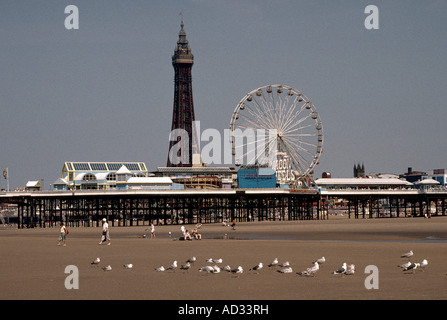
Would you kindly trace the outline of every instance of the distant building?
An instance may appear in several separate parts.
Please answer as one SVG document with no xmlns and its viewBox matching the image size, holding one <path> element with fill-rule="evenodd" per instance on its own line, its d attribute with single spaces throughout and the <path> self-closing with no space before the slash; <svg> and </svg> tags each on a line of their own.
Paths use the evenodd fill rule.
<svg viewBox="0 0 447 320">
<path fill-rule="evenodd" d="M 26 185 L 25 186 L 25 191 L 40 191 L 42 189 L 42 185 L 41 185 L 40 181 L 28 181 Z"/>
<path fill-rule="evenodd" d="M 329 172 L 323 172 L 322 174 L 322 178 L 331 178 L 331 173 Z"/>
<path fill-rule="evenodd" d="M 446 186 L 447 184 L 447 169 L 435 169 L 427 172 L 427 176 L 430 178 L 439 182 L 441 186 Z"/>
<path fill-rule="evenodd" d="M 52 186 L 53 186 L 53 191 L 67 191 L 71 188 L 71 184 L 65 179 L 63 178 L 59 178 L 54 182 Z"/>
<path fill-rule="evenodd" d="M 183 185 L 179 184 L 175 184 L 169 177 L 153 177 L 155 176 L 147 177 L 135 177 L 131 171 L 127 169 L 127 167 L 123 165 L 116 173 L 116 188 L 119 190 L 139 190 L 158 189 L 156 190 L 165 189 L 184 189 Z"/>
<path fill-rule="evenodd" d="M 353 172 L 353 174 L 354 178 L 358 178 L 365 177 L 365 168 L 363 163 L 360 167 L 360 164 L 356 164 L 358 165 L 354 165 Z"/>
<path fill-rule="evenodd" d="M 89 189 L 110 190 L 116 189 L 116 174 L 123 166 L 129 170 L 133 177 L 148 177 L 148 171 L 144 162 L 65 162 L 62 171 L 62 177 L 56 180 L 53 184 L 53 190 L 57 191 L 72 190 L 85 190 Z"/>
<path fill-rule="evenodd" d="M 244 168 L 240 168 L 237 173 L 237 180 L 239 188 L 276 188 L 277 181 L 276 176 L 276 171 L 270 168 L 254 168 L 246 167 Z"/>
<path fill-rule="evenodd" d="M 408 169 L 407 173 L 406 173 L 399 175 L 399 178 L 402 178 L 412 183 L 423 180 L 423 178 L 427 176 L 427 173 L 425 172 L 417 171 L 413 171 L 412 167 L 408 167 Z"/>
<path fill-rule="evenodd" d="M 401 188 L 408 188 L 413 186 L 413 184 L 407 181 L 395 178 L 322 178 L 315 180 L 315 185 L 320 188 L 331 189 L 378 189 Z"/>
<path fill-rule="evenodd" d="M 435 188 L 440 186 L 441 183 L 439 181 L 429 178 L 427 178 L 420 181 L 415 182 L 414 184 L 416 188 L 424 190 Z"/>
<path fill-rule="evenodd" d="M 156 172 L 153 172 L 156 177 L 168 177 L 175 183 L 183 185 L 185 189 L 196 188 L 200 189 L 233 188 L 237 176 L 235 168 L 224 167 L 193 166 L 195 167 L 159 167 Z"/>
<path fill-rule="evenodd" d="M 83 190 L 126 190 L 165 189 L 184 189 L 183 185 L 174 183 L 169 177 L 156 177 L 152 174 L 147 173 L 146 165 L 142 162 L 126 162 L 122 163 L 114 162 L 106 162 L 102 163 L 94 162 L 65 162 L 63 170 L 63 177 L 56 180 L 53 184 L 53 191 Z"/>
</svg>

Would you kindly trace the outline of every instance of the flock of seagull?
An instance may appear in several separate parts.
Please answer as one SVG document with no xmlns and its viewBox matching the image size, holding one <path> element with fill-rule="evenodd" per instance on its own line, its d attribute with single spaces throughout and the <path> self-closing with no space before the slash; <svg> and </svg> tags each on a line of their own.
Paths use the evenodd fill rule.
<svg viewBox="0 0 447 320">
<path fill-rule="evenodd" d="M 241 274 L 245 271 L 241 265 L 236 268 L 232 268 L 228 265 L 223 266 L 222 268 L 217 265 L 223 265 L 223 258 L 214 259 L 210 258 L 205 260 L 208 265 L 198 268 L 199 272 L 203 272 L 215 274 L 221 272 L 221 270 L 234 274 Z M 159 272 L 169 271 L 170 270 L 175 271 L 177 268 L 181 270 L 190 270 L 197 259 L 194 255 L 179 267 L 177 259 L 168 267 L 161 266 L 154 269 Z M 301 276 L 310 276 L 314 277 L 319 270 L 321 265 L 327 261 L 324 256 L 312 262 L 312 265 L 305 270 L 296 273 Z M 294 273 L 289 261 L 287 261 L 280 263 L 276 257 L 272 262 L 268 264 L 268 268 L 280 268 L 275 271 L 285 274 Z M 414 273 L 418 268 L 424 271 L 429 262 L 425 259 L 420 262 L 413 262 L 409 261 L 397 266 L 403 269 L 403 271 L 411 271 Z M 335 275 L 354 275 L 355 271 L 355 265 L 344 262 L 340 268 L 331 273 Z M 264 266 L 262 262 L 260 262 L 247 271 L 254 271 L 258 273 Z M 412 250 L 401 255 L 401 258 L 406 258 L 410 259 L 414 254 Z M 93 265 L 98 265 L 102 260 L 98 257 L 90 263 Z M 105 271 L 111 271 L 112 267 L 109 265 L 101 268 Z M 123 267 L 127 269 L 133 268 L 133 264 L 124 264 Z"/>
<path fill-rule="evenodd" d="M 222 270 L 234 274 L 240 274 L 244 272 L 243 266 L 239 266 L 236 268 L 232 268 L 228 265 L 221 267 L 217 265 L 223 263 L 223 258 L 215 259 L 210 258 L 205 261 L 209 264 L 198 269 L 199 272 L 213 273 L 220 273 Z M 181 270 L 188 270 L 192 268 L 192 264 L 197 261 L 197 257 L 192 257 L 179 267 L 177 259 L 170 266 L 166 268 L 162 266 L 155 268 L 155 271 L 162 272 L 169 270 L 174 270 L 178 268 Z M 326 260 L 324 256 L 312 262 L 313 265 L 306 269 L 296 273 L 301 276 L 315 276 L 320 267 Z M 293 270 L 288 260 L 279 264 L 278 258 L 275 258 L 272 262 L 268 264 L 268 268 L 280 268 L 275 271 L 285 274 L 293 273 Z M 352 275 L 355 273 L 355 265 L 353 264 L 348 265 L 345 262 L 341 267 L 333 272 L 333 274 Z M 253 271 L 257 273 L 264 268 L 264 264 L 261 262 L 251 268 L 247 271 Z"/>
<path fill-rule="evenodd" d="M 428 264 L 428 260 L 424 259 L 420 262 L 413 262 L 409 261 L 397 266 L 403 269 L 403 271 L 411 271 L 414 273 L 416 269 L 420 268 L 423 272 Z M 412 250 L 410 250 L 410 251 L 401 255 L 401 258 L 406 258 L 410 259 L 414 254 Z"/>
<path fill-rule="evenodd" d="M 101 260 L 98 256 L 97 258 L 92 261 L 91 264 L 92 265 L 96 265 L 100 264 Z M 105 271 L 111 271 L 112 269 L 113 268 L 109 265 L 106 266 L 101 268 Z M 129 269 L 133 268 L 133 264 L 124 264 L 123 267 L 127 269 Z"/>
</svg>

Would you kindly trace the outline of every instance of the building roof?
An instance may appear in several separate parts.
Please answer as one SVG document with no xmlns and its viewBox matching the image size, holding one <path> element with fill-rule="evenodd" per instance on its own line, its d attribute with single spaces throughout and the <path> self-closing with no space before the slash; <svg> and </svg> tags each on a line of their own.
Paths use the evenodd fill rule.
<svg viewBox="0 0 447 320">
<path fill-rule="evenodd" d="M 158 173 L 229 173 L 234 172 L 236 171 L 232 168 L 228 167 L 158 167 L 157 170 Z"/>
<path fill-rule="evenodd" d="M 54 185 L 61 185 L 68 184 L 68 181 L 66 179 L 62 178 L 58 178 L 53 184 Z"/>
<path fill-rule="evenodd" d="M 116 174 L 132 174 L 132 172 L 124 165 L 122 165 L 120 169 L 117 172 L 116 170 Z"/>
<path fill-rule="evenodd" d="M 409 186 L 413 185 L 412 183 L 407 181 L 394 178 L 320 178 L 315 180 L 315 184 L 320 186 L 323 185 L 334 185 L 341 186 L 339 185 L 358 186 L 379 186 L 383 185 L 390 186 L 388 185 L 399 186 Z"/>
<path fill-rule="evenodd" d="M 128 179 L 125 183 L 130 184 L 146 185 L 151 184 L 171 184 L 173 183 L 170 177 L 133 177 Z"/>
<path fill-rule="evenodd" d="M 415 182 L 414 184 L 421 185 L 436 185 L 440 184 L 440 182 L 436 180 L 432 179 L 423 179 L 425 180 Z"/>
<path fill-rule="evenodd" d="M 29 181 L 27 182 L 25 187 L 41 187 L 40 181 Z"/>
<path fill-rule="evenodd" d="M 136 172 L 142 172 L 147 173 L 147 168 L 144 162 L 65 162 L 62 172 L 67 172 L 115 172 L 119 170 L 123 165 L 131 171 Z"/>
</svg>

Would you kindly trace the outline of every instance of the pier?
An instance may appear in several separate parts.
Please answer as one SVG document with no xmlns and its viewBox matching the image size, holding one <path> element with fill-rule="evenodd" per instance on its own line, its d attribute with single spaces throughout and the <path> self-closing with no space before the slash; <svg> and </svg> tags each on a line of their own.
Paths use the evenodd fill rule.
<svg viewBox="0 0 447 320">
<path fill-rule="evenodd" d="M 441 189 L 424 190 L 412 189 L 347 189 L 331 190 L 249 189 L 187 189 L 183 190 L 126 190 L 122 191 L 84 190 L 71 191 L 7 192 L 0 193 L 0 204 L 17 204 L 18 220 L 18 228 L 53 227 L 62 221 L 68 226 L 98 226 L 104 217 L 114 226 L 133 226 L 155 224 L 186 224 L 228 222 L 291 220 L 327 219 L 330 213 L 341 212 L 348 214 L 350 218 L 415 217 L 446 215 L 447 205 L 447 190 Z M 340 199 L 342 204 L 334 205 Z"/>
<path fill-rule="evenodd" d="M 326 208 L 330 210 L 327 206 L 336 199 L 342 199 L 345 205 L 345 210 L 350 217 L 357 218 L 408 217 L 425 217 L 446 215 L 447 205 L 447 189 L 432 189 L 390 188 L 388 189 L 350 189 L 328 190 L 320 190 L 319 194 L 321 203 L 320 208 Z"/>
<path fill-rule="evenodd" d="M 221 189 L 217 190 L 207 189 L 200 190 L 194 189 L 184 190 L 138 190 L 108 191 L 94 190 L 55 192 L 9 192 L 0 194 L 0 203 L 16 204 L 18 209 L 18 228 L 50 227 L 57 225 L 59 221 L 63 221 L 67 226 L 99 226 L 101 221 L 104 217 L 114 226 L 136 226 L 152 223 L 156 224 L 187 224 L 238 221 L 293 220 L 316 219 L 313 211 L 315 203 L 318 203 L 318 193 L 314 190 L 308 190 L 304 192 L 293 192 L 286 189 L 252 189 L 248 190 L 232 189 Z"/>
</svg>

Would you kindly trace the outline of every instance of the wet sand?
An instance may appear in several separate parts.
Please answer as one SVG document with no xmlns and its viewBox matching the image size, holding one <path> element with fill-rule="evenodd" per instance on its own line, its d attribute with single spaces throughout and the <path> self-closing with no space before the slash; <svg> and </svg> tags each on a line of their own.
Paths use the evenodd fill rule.
<svg viewBox="0 0 447 320">
<path fill-rule="evenodd" d="M 203 225 L 201 229 L 203 240 L 185 241 L 174 240 L 180 236 L 180 226 L 156 226 L 157 239 L 150 239 L 149 226 L 111 228 L 112 245 L 98 245 L 101 228 L 71 228 L 66 247 L 57 247 L 58 228 L 16 230 L 0 229 L 0 299 L 101 299 L 137 300 L 142 299 L 173 300 L 229 300 L 364 299 L 401 299 L 422 300 L 447 298 L 447 217 L 418 218 L 368 219 L 355 220 L 344 217 L 332 217 L 323 221 L 286 221 L 239 223 L 234 231 L 219 224 Z M 234 268 L 241 264 L 245 272 L 237 276 L 223 271 L 218 274 L 199 273 L 198 268 L 207 265 L 206 258 L 223 258 L 223 266 L 227 264 Z M 426 258 L 430 263 L 425 271 L 405 272 L 396 266 L 408 261 L 399 256 L 410 250 L 415 251 L 411 261 L 419 262 Z M 176 271 L 155 272 L 155 268 L 162 265 L 166 267 L 177 259 L 179 266 L 192 256 L 197 256 L 197 261 L 189 271 Z M 79 271 L 79 289 L 65 289 L 66 276 L 65 268 L 69 265 L 75 265 Z M 378 289 L 365 289 L 365 279 L 370 275 L 364 271 L 367 265 L 375 265 L 379 269 Z M 303 277 L 295 273 L 310 267 L 313 260 L 325 255 L 326 261 L 314 277 Z M 267 266 L 276 257 L 280 262 L 288 260 L 294 271 L 290 274 L 282 274 Z M 356 274 L 351 276 L 336 276 L 331 273 L 344 262 L 356 265 Z M 259 263 L 264 262 L 264 268 L 257 273 L 248 269 Z M 98 256 L 102 261 L 98 266 L 89 264 Z M 133 269 L 126 269 L 122 266 L 127 263 L 133 263 Z M 102 266 L 111 265 L 112 271 L 103 271 Z"/>
</svg>

